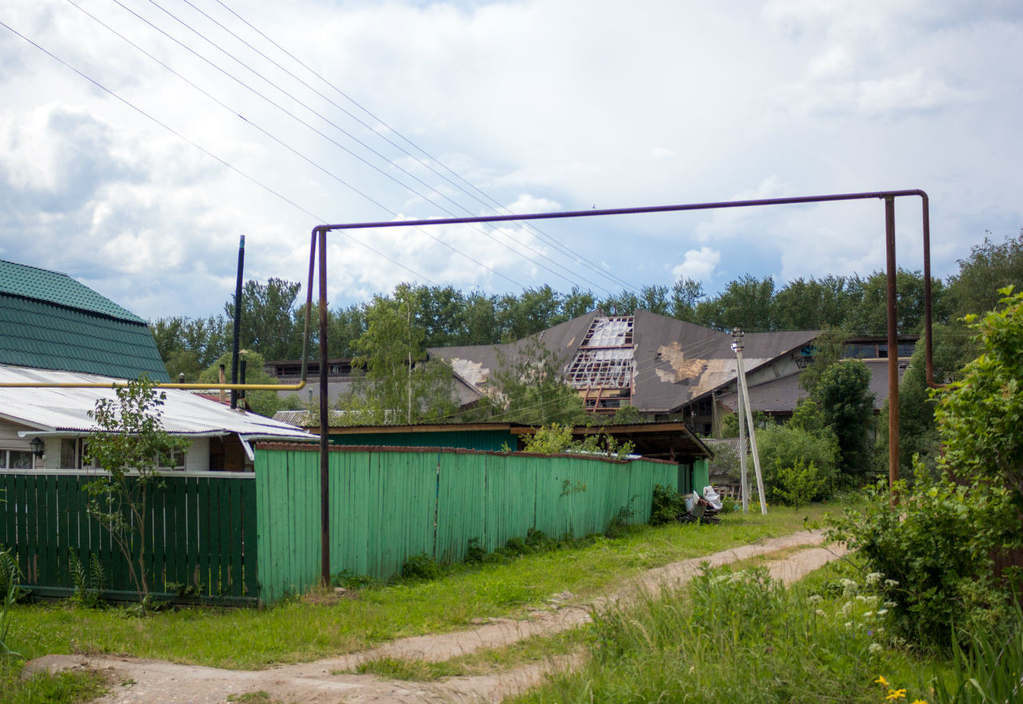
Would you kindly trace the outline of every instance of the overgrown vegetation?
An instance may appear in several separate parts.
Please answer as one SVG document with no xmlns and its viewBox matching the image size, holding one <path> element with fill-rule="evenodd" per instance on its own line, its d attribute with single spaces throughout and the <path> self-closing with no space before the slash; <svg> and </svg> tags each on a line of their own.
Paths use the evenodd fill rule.
<svg viewBox="0 0 1023 704">
<path fill-rule="evenodd" d="M 947 649 L 954 641 L 963 644 L 983 632 L 997 637 L 1006 619 L 1012 580 L 999 579 L 994 573 L 994 555 L 1023 544 L 1023 532 L 1018 518 L 1023 502 L 1023 369 L 1018 363 L 1023 349 L 1023 296 L 1005 288 L 1001 308 L 973 322 L 982 354 L 964 368 L 962 379 L 939 392 L 935 416 L 945 453 L 938 463 L 939 476 L 933 477 L 923 464 L 918 464 L 913 487 L 902 481 L 890 488 L 901 501 L 895 506 L 882 483 L 864 508 L 850 512 L 837 524 L 834 534 L 858 548 L 880 579 L 881 593 L 894 604 L 892 625 L 904 638 L 925 646 Z"/>
<path fill-rule="evenodd" d="M 569 453 L 601 455 L 614 459 L 623 460 L 633 453 L 634 445 L 630 440 L 621 445 L 613 436 L 602 433 L 588 434 L 579 440 L 575 439 L 572 426 L 555 423 L 539 427 L 532 435 L 527 437 L 523 451 L 528 453 L 547 454 Z"/>
<path fill-rule="evenodd" d="M 887 694 L 875 681 L 882 672 L 901 689 L 906 702 L 928 696 L 927 685 L 912 669 L 918 665 L 896 648 L 875 628 L 878 604 L 841 591 L 832 596 L 813 595 L 803 586 L 787 588 L 769 578 L 763 567 L 736 571 L 704 571 L 683 589 L 615 608 L 594 618 L 591 659 L 576 672 L 552 676 L 546 685 L 514 701 L 521 702 L 686 702 L 803 703 L 833 701 L 872 704 L 884 701 Z"/>
</svg>

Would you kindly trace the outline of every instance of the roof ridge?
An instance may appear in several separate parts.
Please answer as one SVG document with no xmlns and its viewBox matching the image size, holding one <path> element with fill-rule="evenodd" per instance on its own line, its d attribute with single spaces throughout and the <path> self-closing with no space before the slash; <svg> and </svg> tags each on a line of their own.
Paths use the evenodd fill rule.
<svg viewBox="0 0 1023 704">
<path fill-rule="evenodd" d="M 144 319 L 67 274 L 62 272 L 8 260 L 0 259 L 0 294 L 44 303 L 64 308 L 103 316 L 111 319 L 140 324 L 147 324 Z"/>
</svg>

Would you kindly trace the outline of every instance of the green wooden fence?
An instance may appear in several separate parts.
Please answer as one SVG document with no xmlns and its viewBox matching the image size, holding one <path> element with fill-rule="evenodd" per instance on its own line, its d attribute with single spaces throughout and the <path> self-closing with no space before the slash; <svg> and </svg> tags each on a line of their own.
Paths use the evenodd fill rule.
<svg viewBox="0 0 1023 704">
<path fill-rule="evenodd" d="M 258 600 L 255 483 L 253 475 L 229 473 L 175 473 L 162 476 L 160 488 L 151 491 L 145 549 L 149 557 L 150 591 L 163 597 L 185 593 L 200 598 L 246 602 Z M 23 574 L 23 586 L 42 596 L 65 596 L 72 593 L 75 585 L 71 572 L 72 554 L 87 571 L 96 559 L 104 573 L 104 590 L 109 597 L 126 596 L 135 592 L 125 560 L 106 530 L 85 511 L 88 494 L 83 487 L 97 475 L 74 470 L 34 471 L 0 470 L 0 545 L 13 549 Z"/>
<path fill-rule="evenodd" d="M 471 538 L 491 551 L 535 528 L 555 537 L 602 532 L 625 509 L 630 523 L 647 522 L 654 484 L 677 487 L 678 469 L 676 464 L 651 460 L 617 461 L 574 455 L 549 456 L 429 448 L 337 447 L 330 452 L 330 558 L 333 573 L 344 571 L 384 579 L 399 572 L 409 557 L 424 553 L 439 561 L 461 561 Z M 260 553 L 259 576 L 262 600 L 273 601 L 290 592 L 301 592 L 320 579 L 319 451 L 307 446 L 269 446 L 257 452 L 255 465 Z"/>
<path fill-rule="evenodd" d="M 441 562 L 461 561 L 472 538 L 490 552 L 533 528 L 554 537 L 602 532 L 626 509 L 628 522 L 647 522 L 654 484 L 677 486 L 678 465 L 650 460 L 618 461 L 574 455 L 548 456 L 430 448 L 336 447 L 330 452 L 330 555 L 332 570 L 385 579 L 399 572 L 409 557 L 424 553 Z M 320 457 L 316 446 L 270 445 L 257 449 L 254 473 L 168 473 L 152 493 L 146 541 L 152 593 L 162 596 L 185 594 L 198 599 L 241 603 L 272 602 L 289 593 L 302 592 L 320 578 Z M 24 576 L 23 586 L 42 596 L 67 596 L 73 592 L 72 555 L 88 570 L 94 559 L 102 566 L 107 597 L 132 597 L 135 591 L 124 559 L 105 529 L 87 514 L 85 484 L 95 478 L 95 472 L 0 470 L 0 545 L 13 549 Z"/>
</svg>

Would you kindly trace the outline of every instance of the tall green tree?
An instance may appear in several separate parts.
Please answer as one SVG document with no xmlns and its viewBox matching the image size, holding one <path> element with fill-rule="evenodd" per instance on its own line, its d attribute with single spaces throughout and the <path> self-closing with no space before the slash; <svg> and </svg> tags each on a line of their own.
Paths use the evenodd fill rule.
<svg viewBox="0 0 1023 704">
<path fill-rule="evenodd" d="M 828 275 L 820 279 L 812 278 L 808 279 L 798 278 L 790 282 L 776 294 L 774 304 L 775 324 L 779 330 L 811 330 L 842 327 L 862 293 L 844 277 Z"/>
<path fill-rule="evenodd" d="M 176 381 L 182 372 L 187 382 L 197 382 L 200 373 L 230 347 L 227 322 L 223 316 L 213 316 L 193 319 L 178 316 L 151 321 L 150 326 L 157 348 L 171 379 Z"/>
<path fill-rule="evenodd" d="M 853 308 L 844 327 L 854 334 L 884 336 L 887 330 L 887 277 L 884 272 L 876 271 L 862 283 L 862 297 L 858 305 Z M 924 279 L 921 273 L 900 268 L 896 275 L 896 303 L 897 327 L 899 334 L 918 334 L 923 330 L 925 303 L 924 292 Z M 945 287 L 941 280 L 932 278 L 932 315 L 935 322 L 947 322 L 949 315 L 949 307 L 945 297 Z"/>
<path fill-rule="evenodd" d="M 828 368 L 821 377 L 810 398 L 818 404 L 826 426 L 830 428 L 837 439 L 840 456 L 839 463 L 842 470 L 852 474 L 861 473 L 870 468 L 871 455 L 869 442 L 872 423 L 874 394 L 869 390 L 870 372 L 861 360 L 846 360 Z"/>
<path fill-rule="evenodd" d="M 773 278 L 769 276 L 761 279 L 749 275 L 745 275 L 730 282 L 723 293 L 718 297 L 701 302 L 697 307 L 694 322 L 705 326 L 727 331 L 737 327 L 747 331 L 770 331 L 776 329 L 773 310 L 775 287 Z"/>
<path fill-rule="evenodd" d="M 996 243 L 986 237 L 983 244 L 974 246 L 968 257 L 959 261 L 959 272 L 949 279 L 949 291 L 954 317 L 960 318 L 970 314 L 980 315 L 997 307 L 1001 297 L 999 290 L 1010 285 L 1023 291 L 1023 227 L 1018 237 L 1007 237 L 1003 243 Z"/>
<path fill-rule="evenodd" d="M 265 285 L 255 281 L 245 281 L 242 293 L 242 314 L 240 332 L 240 347 L 257 351 L 269 360 L 286 359 L 293 350 L 295 338 L 300 338 L 303 329 L 296 326 L 293 314 L 301 287 L 300 283 L 270 277 Z M 231 320 L 234 314 L 234 295 L 224 306 L 226 317 Z M 233 322 L 228 325 L 228 334 L 233 336 Z"/>
<path fill-rule="evenodd" d="M 409 424 L 440 420 L 457 412 L 451 369 L 441 361 L 426 359 L 426 333 L 417 318 L 421 310 L 421 290 L 414 286 L 399 286 L 393 297 L 375 297 L 366 310 L 367 327 L 357 344 L 358 355 L 353 360 L 353 367 L 364 370 L 364 376 L 350 393 L 341 398 L 340 407 L 353 424 Z"/>
<path fill-rule="evenodd" d="M 687 278 L 677 280 L 671 289 L 670 310 L 670 316 L 685 322 L 694 322 L 696 315 L 696 310 L 698 303 L 708 297 L 701 282 Z"/>
</svg>

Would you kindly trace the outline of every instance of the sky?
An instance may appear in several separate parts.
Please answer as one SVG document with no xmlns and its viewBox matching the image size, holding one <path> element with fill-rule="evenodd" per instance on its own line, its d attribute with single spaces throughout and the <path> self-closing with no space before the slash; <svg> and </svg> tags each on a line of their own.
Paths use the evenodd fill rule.
<svg viewBox="0 0 1023 704">
<path fill-rule="evenodd" d="M 66 273 L 147 319 L 218 314 L 234 291 L 240 236 L 245 235 L 245 278 L 306 281 L 311 229 L 318 224 L 627 207 L 898 189 L 924 189 L 930 195 L 933 273 L 946 278 L 976 244 L 1018 236 L 1022 227 L 1023 4 L 1015 0 L 735 0 L 731 2 L 562 0 L 471 2 L 304 0 L 3 0 L 0 11 L 0 258 Z M 546 284 L 559 291 L 590 289 L 598 296 L 691 277 L 713 294 L 739 275 L 773 276 L 779 287 L 798 277 L 867 274 L 884 268 L 884 201 L 848 203 L 519 223 L 331 232 L 327 251 L 330 306 L 350 306 L 407 281 L 498 294 Z M 922 268 L 920 200 L 896 201 L 898 259 L 905 268 Z"/>
</svg>

